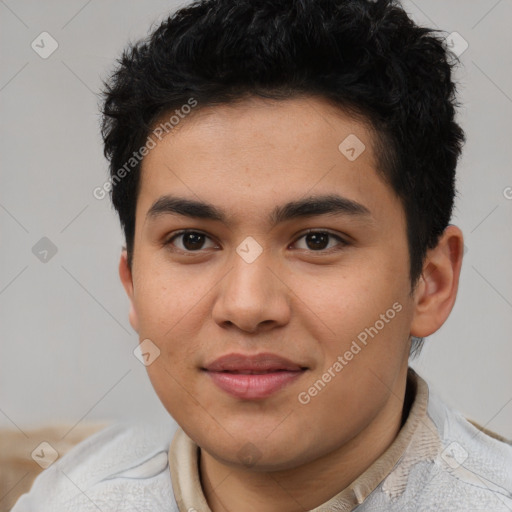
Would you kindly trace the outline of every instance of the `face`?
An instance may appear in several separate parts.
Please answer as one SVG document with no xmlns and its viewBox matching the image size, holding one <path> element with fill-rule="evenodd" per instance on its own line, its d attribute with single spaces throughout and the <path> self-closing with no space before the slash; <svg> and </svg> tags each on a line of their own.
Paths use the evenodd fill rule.
<svg viewBox="0 0 512 512">
<path fill-rule="evenodd" d="M 342 447 L 389 409 L 406 374 L 413 307 L 410 291 L 409 260 L 404 212 L 392 189 L 378 176 L 372 134 L 363 123 L 346 116 L 321 99 L 299 98 L 282 101 L 251 99 L 237 104 L 202 109 L 184 120 L 149 152 L 143 162 L 137 208 L 132 272 L 121 259 L 121 277 L 132 302 L 131 321 L 141 340 L 149 339 L 161 352 L 146 370 L 163 405 L 193 440 L 214 458 L 229 465 L 254 464 L 254 469 L 287 469 L 311 461 Z"/>
</svg>

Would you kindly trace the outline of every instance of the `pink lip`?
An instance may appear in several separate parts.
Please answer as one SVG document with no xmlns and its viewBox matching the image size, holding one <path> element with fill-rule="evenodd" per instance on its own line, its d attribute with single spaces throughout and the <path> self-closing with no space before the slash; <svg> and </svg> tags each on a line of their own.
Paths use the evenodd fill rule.
<svg viewBox="0 0 512 512">
<path fill-rule="evenodd" d="M 304 373 L 305 369 L 299 365 L 279 356 L 267 353 L 249 356 L 238 354 L 230 354 L 219 358 L 207 365 L 204 369 L 216 385 L 221 389 L 231 395 L 243 399 L 260 399 L 268 397 L 297 379 Z"/>
</svg>

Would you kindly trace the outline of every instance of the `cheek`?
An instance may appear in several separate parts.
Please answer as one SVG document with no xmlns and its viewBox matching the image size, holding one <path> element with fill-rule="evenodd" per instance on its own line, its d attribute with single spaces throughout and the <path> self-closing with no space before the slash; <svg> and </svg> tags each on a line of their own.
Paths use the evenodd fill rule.
<svg viewBox="0 0 512 512">
<path fill-rule="evenodd" d="M 340 269 L 320 282 L 310 283 L 311 292 L 303 297 L 304 302 L 317 316 L 312 319 L 320 320 L 329 330 L 335 339 L 347 340 L 366 327 L 370 321 L 391 306 L 396 298 L 392 300 L 393 290 L 381 285 L 371 266 L 362 265 L 344 269 Z"/>
<path fill-rule="evenodd" d="M 396 263 L 390 259 L 387 265 L 381 260 L 380 266 L 374 262 L 370 265 L 352 266 L 349 274 L 330 280 L 329 285 L 324 291 L 312 293 L 308 304 L 312 310 L 318 311 L 323 325 L 328 327 L 321 337 L 325 359 L 322 366 L 324 371 L 333 365 L 339 356 L 346 356 L 347 366 L 358 368 L 368 368 L 378 374 L 387 374 L 391 379 L 393 374 L 402 363 L 407 347 L 410 321 L 409 300 L 407 293 L 409 289 L 408 270 L 403 268 L 397 273 Z M 315 317 L 311 317 L 310 330 L 314 329 Z"/>
<path fill-rule="evenodd" d="M 148 374 L 159 395 L 172 393 L 176 393 L 179 388 L 185 386 L 185 380 L 186 374 L 195 369 L 192 364 L 198 352 L 200 336 L 197 334 L 203 323 L 197 319 L 201 308 L 200 295 L 189 282 L 175 281 L 171 284 L 160 278 L 159 274 L 155 272 L 144 280 L 144 286 L 140 287 L 135 302 L 139 324 L 139 336 L 141 340 L 149 339 L 157 345 L 160 351 L 160 357 L 151 365 L 147 367 Z"/>
<path fill-rule="evenodd" d="M 204 415 L 205 407 L 200 402 L 204 402 L 198 394 L 196 389 L 192 386 L 193 382 L 189 374 L 185 375 L 178 373 L 183 370 L 180 365 L 171 365 L 163 356 L 159 358 L 151 365 L 147 367 L 148 376 L 155 391 L 159 399 L 164 407 L 168 412 L 179 424 L 186 431 L 195 427 L 199 424 L 205 424 L 208 417 Z"/>
<path fill-rule="evenodd" d="M 143 292 L 137 298 L 140 329 L 140 339 L 149 338 L 160 348 L 160 356 L 150 365 L 146 369 L 153 387 L 163 405 L 173 417 L 177 418 L 180 424 L 185 424 L 197 415 L 198 405 L 195 398 L 197 394 L 193 373 L 198 371 L 194 365 L 200 346 L 197 331 L 202 322 L 196 320 L 199 313 L 199 294 L 181 281 L 174 281 L 172 285 L 164 283 L 156 273 L 145 281 Z"/>
<path fill-rule="evenodd" d="M 150 262 L 144 266 L 152 271 L 139 273 L 135 290 L 135 303 L 139 320 L 143 334 L 147 337 L 155 336 L 160 337 L 166 333 L 171 333 L 176 325 L 193 309 L 194 304 L 197 300 L 197 293 L 191 285 L 178 273 L 174 275 L 168 271 L 164 271 L 159 265 Z"/>
</svg>

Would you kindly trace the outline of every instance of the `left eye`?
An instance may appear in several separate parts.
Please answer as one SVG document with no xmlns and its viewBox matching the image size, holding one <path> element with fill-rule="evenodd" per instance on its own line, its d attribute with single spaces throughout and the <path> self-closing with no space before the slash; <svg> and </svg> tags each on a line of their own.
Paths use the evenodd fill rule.
<svg viewBox="0 0 512 512">
<path fill-rule="evenodd" d="M 297 239 L 296 244 L 300 239 L 305 239 L 306 246 L 306 250 L 311 250 L 316 252 L 321 251 L 326 249 L 329 244 L 329 238 L 337 240 L 339 242 L 338 245 L 342 247 L 348 245 L 342 238 L 329 232 L 323 231 L 309 231 Z"/>
</svg>

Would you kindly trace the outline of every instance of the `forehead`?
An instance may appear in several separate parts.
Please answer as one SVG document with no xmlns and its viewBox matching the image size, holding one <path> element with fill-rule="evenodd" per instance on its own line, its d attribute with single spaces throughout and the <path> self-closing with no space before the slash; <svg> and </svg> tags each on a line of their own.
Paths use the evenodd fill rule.
<svg viewBox="0 0 512 512">
<path fill-rule="evenodd" d="M 268 222 L 275 217 L 275 205 L 314 195 L 331 195 L 335 192 L 350 201 L 359 203 L 374 215 L 394 205 L 396 199 L 392 191 L 379 176 L 374 149 L 374 134 L 366 123 L 342 112 L 327 101 L 316 98 L 298 98 L 286 100 L 272 100 L 251 98 L 237 103 L 201 108 L 186 117 L 145 156 L 142 163 L 138 213 L 146 215 L 158 200 L 167 194 L 210 203 L 234 217 L 249 211 L 256 215 L 264 214 Z"/>
</svg>

